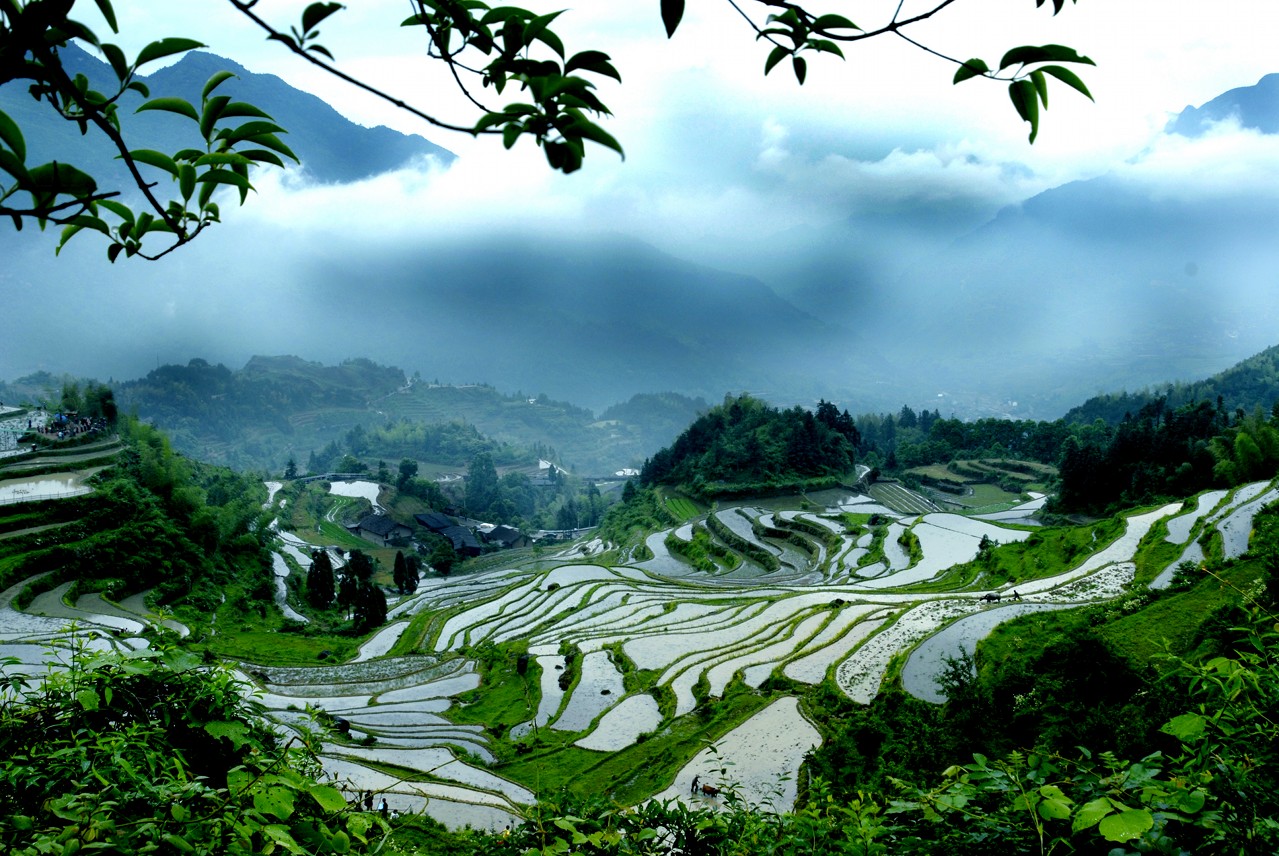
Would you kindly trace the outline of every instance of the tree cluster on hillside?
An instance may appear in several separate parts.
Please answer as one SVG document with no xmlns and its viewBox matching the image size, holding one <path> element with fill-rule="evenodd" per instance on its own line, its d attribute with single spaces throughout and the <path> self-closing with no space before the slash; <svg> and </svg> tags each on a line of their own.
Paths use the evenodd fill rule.
<svg viewBox="0 0 1279 856">
<path fill-rule="evenodd" d="M 500 465 L 531 464 L 537 460 L 537 451 L 530 449 L 520 449 L 484 436 L 474 425 L 458 420 L 432 424 L 403 419 L 370 426 L 356 425 L 320 450 L 311 453 L 307 463 L 307 472 L 320 473 L 335 471 L 345 454 L 360 459 L 408 459 L 461 467 L 479 453 L 489 454 Z"/>
<path fill-rule="evenodd" d="M 1199 381 L 1171 383 L 1161 389 L 1150 389 L 1134 392 L 1109 393 L 1093 397 L 1067 412 L 1063 418 L 1068 423 L 1089 424 L 1099 419 L 1113 427 L 1162 397 L 1167 408 L 1175 410 L 1202 401 L 1217 402 L 1218 409 L 1234 412 L 1241 410 L 1249 414 L 1257 409 L 1268 410 L 1275 402 L 1279 388 L 1279 344 L 1256 354 L 1213 376 Z"/>
<path fill-rule="evenodd" d="M 890 470 L 950 461 L 957 458 L 1009 457 L 1055 464 L 1068 429 L 1058 422 L 988 418 L 968 422 L 953 418 L 943 418 L 937 410 L 917 413 L 907 405 L 896 414 L 862 414 L 855 419 L 861 438 L 859 452 L 866 463 Z"/>
<path fill-rule="evenodd" d="M 602 519 L 607 503 L 594 482 L 582 480 L 553 466 L 546 470 L 546 485 L 536 484 L 524 472 L 512 471 L 498 476 L 492 456 L 484 451 L 472 458 L 468 467 L 463 502 L 469 517 L 515 526 L 565 530 L 595 526 Z"/>
<path fill-rule="evenodd" d="M 782 411 L 746 394 L 729 397 L 693 422 L 669 447 L 654 454 L 642 467 L 640 478 L 641 485 L 681 485 L 696 493 L 709 495 L 760 490 L 768 490 L 849 476 L 854 470 L 859 434 L 851 416 L 823 400 L 813 412 L 796 406 Z"/>
<path fill-rule="evenodd" d="M 1112 428 L 1099 421 L 1090 426 L 1072 426 L 1070 435 L 1062 444 L 1060 462 L 1060 490 L 1054 506 L 1062 510 L 1098 512 L 1119 504 L 1136 505 L 1160 499 L 1183 497 L 1211 487 L 1227 487 L 1254 480 L 1271 478 L 1279 467 L 1279 408 L 1269 420 L 1258 411 L 1250 415 L 1238 410 L 1234 415 L 1206 401 L 1170 409 L 1163 398 L 1157 398 Z"/>
<path fill-rule="evenodd" d="M 120 596 L 153 587 L 162 603 L 181 602 L 208 613 L 215 609 L 230 581 L 242 579 L 246 588 L 270 599 L 267 545 L 270 534 L 261 508 L 266 495 L 260 482 L 225 469 L 190 461 L 174 453 L 163 434 L 150 426 L 123 418 L 118 427 L 127 447 L 113 461 L 94 494 L 76 502 L 82 516 L 76 523 L 34 536 L 41 546 L 35 550 L 29 538 L 8 540 L 0 556 L 12 552 L 22 557 L 5 569 L 4 579 L 12 582 L 38 572 L 53 571 L 50 583 L 81 580 L 83 586 L 103 587 Z"/>
<path fill-rule="evenodd" d="M 193 358 L 186 366 L 164 365 L 142 378 L 117 385 L 121 407 L 166 430 L 175 446 L 188 454 L 242 468 L 263 466 L 263 460 L 282 460 L 295 445 L 312 442 L 311 433 L 317 427 L 297 418 L 316 411 L 326 412 L 342 426 L 351 424 L 351 414 L 365 419 L 369 401 L 402 387 L 406 380 L 401 369 L 382 366 L 365 359 L 351 359 L 332 367 L 291 357 L 255 357 L 239 371 Z"/>
</svg>

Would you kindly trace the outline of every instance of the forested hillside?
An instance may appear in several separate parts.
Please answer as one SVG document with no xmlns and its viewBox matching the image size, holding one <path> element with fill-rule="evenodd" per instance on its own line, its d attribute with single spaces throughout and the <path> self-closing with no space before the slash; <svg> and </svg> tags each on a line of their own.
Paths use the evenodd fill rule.
<svg viewBox="0 0 1279 856">
<path fill-rule="evenodd" d="M 796 407 L 782 411 L 749 396 L 730 397 L 694 421 L 669 448 L 661 450 L 646 461 L 639 477 L 643 485 L 680 485 L 698 495 L 708 496 L 756 493 L 813 486 L 831 486 L 842 478 L 855 481 L 854 469 L 859 433 L 848 411 L 840 413 L 832 403 L 821 401 L 815 412 Z"/>
<path fill-rule="evenodd" d="M 488 384 L 448 385 L 405 376 L 402 370 L 355 358 L 332 367 L 291 357 L 256 357 L 238 371 L 195 358 L 184 366 L 166 365 L 137 380 L 117 384 L 122 406 L 169 432 L 176 447 L 188 455 L 238 468 L 282 472 L 290 457 L 302 466 L 313 453 L 325 460 L 354 428 L 401 437 L 368 454 L 392 459 L 405 456 L 457 467 L 477 451 L 476 441 L 427 440 L 425 435 L 454 435 L 458 424 L 485 436 L 485 450 L 519 449 L 515 457 L 542 456 L 587 475 L 600 476 L 638 465 L 649 453 L 667 443 L 707 405 L 701 400 L 670 393 L 637 396 L 613 407 L 598 419 L 587 409 L 539 395 L 502 393 Z M 358 440 L 336 453 L 366 454 Z M 15 386 L 15 391 L 28 391 L 35 382 Z M 421 441 L 404 439 L 407 433 L 422 436 Z"/>
<path fill-rule="evenodd" d="M 1163 399 L 1165 406 L 1174 409 L 1196 402 L 1210 402 L 1227 411 L 1250 413 L 1259 408 L 1268 413 L 1279 397 L 1279 346 L 1273 346 L 1211 377 L 1191 382 L 1180 381 L 1161 387 L 1131 392 L 1127 391 L 1096 396 L 1068 411 L 1063 418 L 1068 423 L 1089 423 L 1099 419 L 1116 426 L 1127 415 L 1134 415 L 1157 399 Z"/>
</svg>

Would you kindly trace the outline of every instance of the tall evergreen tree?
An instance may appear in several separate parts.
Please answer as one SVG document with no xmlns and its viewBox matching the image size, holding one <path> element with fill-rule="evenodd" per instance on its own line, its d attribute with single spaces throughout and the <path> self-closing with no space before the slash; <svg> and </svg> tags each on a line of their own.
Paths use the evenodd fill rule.
<svg viewBox="0 0 1279 856">
<path fill-rule="evenodd" d="M 487 513 L 498 496 L 498 477 L 490 453 L 482 452 L 473 457 L 469 465 L 466 486 L 466 502 L 469 512 L 473 515 L 481 515 Z"/>
<path fill-rule="evenodd" d="M 370 582 L 359 583 L 355 599 L 353 621 L 354 628 L 357 633 L 363 633 L 382 625 L 386 621 L 387 611 L 387 604 L 385 596 L 380 587 Z"/>
<path fill-rule="evenodd" d="M 374 566 L 371 557 L 359 550 L 355 550 L 350 554 L 347 567 L 348 572 L 358 583 L 366 583 L 371 581 L 374 571 Z"/>
<path fill-rule="evenodd" d="M 306 597 L 311 606 L 317 609 L 327 609 L 333 602 L 335 595 L 335 578 L 331 560 L 326 550 L 316 550 L 312 556 L 312 560 L 306 579 Z"/>
<path fill-rule="evenodd" d="M 394 561 L 393 576 L 393 580 L 398 592 L 403 595 L 407 587 L 407 565 L 403 552 L 397 550 Z"/>
</svg>

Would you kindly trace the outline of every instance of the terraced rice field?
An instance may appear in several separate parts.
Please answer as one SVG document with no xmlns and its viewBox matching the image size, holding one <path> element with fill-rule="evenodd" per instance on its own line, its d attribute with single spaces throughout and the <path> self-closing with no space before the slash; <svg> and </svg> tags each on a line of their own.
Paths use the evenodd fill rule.
<svg viewBox="0 0 1279 856">
<path fill-rule="evenodd" d="M 531 688 L 529 720 L 510 729 L 509 739 L 520 740 L 543 728 L 600 757 L 636 745 L 735 685 L 758 688 L 773 674 L 811 685 L 827 680 L 862 703 L 874 698 L 897 658 L 909 654 L 903 680 L 910 691 L 935 700 L 938 664 L 1020 610 L 1063 608 L 1119 597 L 1133 584 L 1137 547 L 1164 519 L 1170 540 L 1195 547 L 1201 531 L 1217 532 L 1229 554 L 1245 548 L 1253 514 L 1279 492 L 1266 483 L 1130 516 L 1121 534 L 1059 574 L 994 589 L 980 579 L 961 590 L 946 591 L 936 582 L 955 566 L 973 560 L 983 536 L 1001 544 L 1024 540 L 1031 531 L 1016 525 L 1043 504 L 1040 497 L 996 519 L 976 519 L 919 506 L 895 512 L 888 506 L 919 502 L 907 492 L 840 496 L 821 509 L 776 511 L 750 506 L 716 509 L 722 526 L 757 553 L 780 558 L 774 569 L 747 560 L 732 571 L 700 572 L 663 549 L 664 531 L 647 540 L 655 558 L 626 565 L 568 564 L 546 570 L 507 568 L 426 581 L 415 595 L 394 602 L 387 627 L 368 639 L 350 663 L 302 668 L 240 663 L 243 678 L 284 730 L 302 726 L 308 708 L 345 720 L 350 737 L 333 736 L 322 751 L 325 768 L 353 792 L 368 789 L 387 794 L 393 809 L 423 811 L 449 824 L 502 828 L 536 797 L 527 784 L 507 779 L 489 765 L 497 754 L 491 731 L 455 722 L 451 712 L 481 684 L 467 651 L 484 642 L 524 641 L 541 675 Z M 688 791 L 693 777 L 730 779 L 748 801 L 784 808 L 794 799 L 794 779 L 805 752 L 822 740 L 795 697 L 776 698 L 722 738 L 714 750 L 670 761 L 670 780 L 659 796 L 699 801 Z M 123 648 L 144 644 L 130 635 L 158 618 L 146 614 L 140 599 L 119 605 L 88 597 L 67 605 L 56 590 L 39 596 L 25 613 L 11 607 L 16 588 L 0 595 L 0 656 L 13 655 L 31 672 L 56 667 L 73 637 L 90 646 Z M 884 515 L 889 522 L 884 565 L 870 570 L 857 565 L 871 545 L 871 531 L 844 513 Z M 431 618 L 422 646 L 410 656 L 393 656 L 397 641 L 418 615 Z M 580 653 L 580 676 L 565 690 L 559 686 L 565 643 Z M 923 554 L 914 560 L 897 545 L 897 534 L 908 531 L 916 538 Z M 638 670 L 652 688 L 628 693 L 625 673 Z M 987 604 L 984 595 L 1012 596 L 1014 588 L 1022 603 L 1012 608 Z"/>
</svg>

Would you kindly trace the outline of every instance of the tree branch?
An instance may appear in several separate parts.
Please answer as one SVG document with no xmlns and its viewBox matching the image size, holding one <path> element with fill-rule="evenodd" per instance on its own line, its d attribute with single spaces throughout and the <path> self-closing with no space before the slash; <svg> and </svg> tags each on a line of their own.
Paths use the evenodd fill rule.
<svg viewBox="0 0 1279 856">
<path fill-rule="evenodd" d="M 440 120 L 416 108 L 402 100 L 358 79 L 323 61 L 297 44 L 289 37 L 278 31 L 251 9 L 256 4 L 247 0 L 227 0 L 234 7 L 268 33 L 269 37 L 286 44 L 292 52 L 328 73 L 380 99 L 388 102 L 399 109 L 417 117 L 436 127 L 471 134 L 475 133 L 473 128 L 454 124 Z"/>
</svg>

